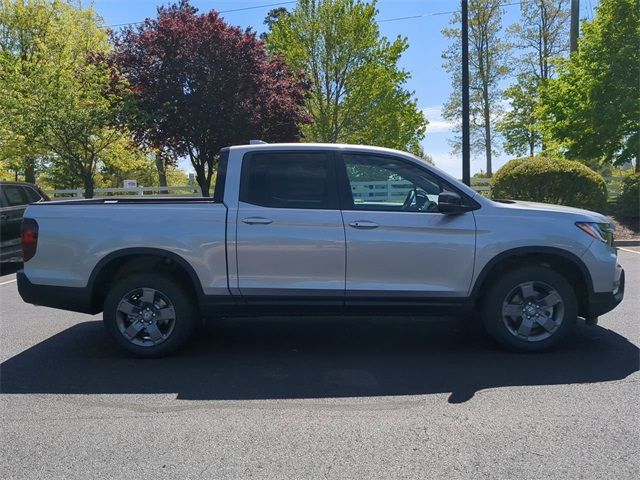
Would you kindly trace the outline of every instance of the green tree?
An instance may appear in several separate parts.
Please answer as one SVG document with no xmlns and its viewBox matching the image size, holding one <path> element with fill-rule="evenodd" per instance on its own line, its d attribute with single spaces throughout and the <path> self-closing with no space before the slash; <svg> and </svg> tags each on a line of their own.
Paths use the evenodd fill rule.
<svg viewBox="0 0 640 480">
<path fill-rule="evenodd" d="M 539 123 L 535 113 L 535 107 L 539 97 L 538 91 L 554 73 L 553 60 L 568 53 L 569 46 L 568 23 L 570 15 L 569 0 L 534 0 L 521 3 L 521 21 L 508 28 L 508 36 L 518 54 L 513 56 L 513 62 L 518 72 L 517 83 L 506 89 L 502 96 L 510 105 L 510 109 L 496 126 L 504 138 L 503 147 L 506 152 L 516 155 L 528 154 L 534 156 L 536 148 L 545 148 L 541 142 L 542 135 L 539 129 Z"/>
<path fill-rule="evenodd" d="M 285 17 L 289 15 L 288 10 L 284 7 L 279 7 L 270 10 L 267 14 L 263 22 L 263 24 L 267 26 L 268 31 L 271 31 L 276 23 L 280 20 L 281 17 Z M 264 40 L 266 37 L 267 33 L 263 33 L 260 37 Z"/>
<path fill-rule="evenodd" d="M 541 126 L 546 142 L 569 158 L 581 160 L 595 166 L 612 163 L 618 165 L 635 161 L 635 168 L 639 171 L 640 143 L 640 35 L 640 0 L 602 0 L 592 21 L 584 22 L 578 50 L 567 60 L 558 63 L 558 78 L 550 80 L 542 90 L 538 112 L 542 120 Z"/>
<path fill-rule="evenodd" d="M 407 39 L 399 37 L 392 42 L 381 35 L 376 20 L 376 1 L 368 3 L 352 0 L 300 0 L 291 12 L 267 19 L 272 30 L 264 36 L 269 51 L 281 53 L 294 70 L 304 71 L 313 83 L 312 90 L 306 101 L 306 108 L 315 122 L 302 126 L 305 141 L 363 143 L 408 150 L 417 153 L 427 123 L 422 113 L 417 107 L 414 94 L 404 88 L 410 74 L 398 67 L 399 60 L 408 47 Z"/>
<path fill-rule="evenodd" d="M 508 34 L 512 41 L 514 47 L 521 54 L 513 58 L 518 67 L 519 73 L 532 75 L 539 82 L 543 82 L 553 76 L 553 60 L 565 54 L 569 51 L 569 36 L 570 0 L 529 0 L 521 3 L 521 13 L 520 22 L 509 27 Z"/>
<path fill-rule="evenodd" d="M 509 46 L 501 37 L 503 11 L 500 0 L 469 0 L 469 59 L 470 81 L 470 124 L 471 150 L 475 153 L 484 153 L 486 160 L 486 171 L 488 176 L 492 176 L 492 158 L 495 152 L 494 128 L 496 120 L 502 115 L 500 82 L 510 73 L 509 58 Z M 456 26 L 442 30 L 443 35 L 453 41 L 442 55 L 445 70 L 451 75 L 453 90 L 443 109 L 443 117 L 455 124 L 458 136 L 452 143 L 455 151 L 460 150 L 461 140 L 460 134 L 462 117 L 461 112 L 461 34 L 459 26 L 462 17 L 459 12 L 452 16 L 451 24 Z"/>
<path fill-rule="evenodd" d="M 57 0 L 0 0 L 0 125 L 8 126 L 15 138 L 20 138 L 25 150 L 34 149 L 39 152 L 46 152 L 49 158 L 48 171 L 66 184 L 83 183 L 86 197 L 93 196 L 96 172 L 103 161 L 102 155 L 112 143 L 120 141 L 122 134 L 109 126 L 113 123 L 119 98 L 113 85 L 115 80 L 110 69 L 106 64 L 92 60 L 94 55 L 108 52 L 109 44 L 106 32 L 97 26 L 103 22 L 91 7 L 85 9 L 80 2 Z"/>
<path fill-rule="evenodd" d="M 504 138 L 503 147 L 508 154 L 520 156 L 525 155 L 534 156 L 536 148 L 541 145 L 541 136 L 537 124 L 538 120 L 535 114 L 535 109 L 537 101 L 538 82 L 529 74 L 520 74 L 517 83 L 507 88 L 503 93 L 503 98 L 509 102 L 511 107 L 496 124 L 496 129 Z"/>
<path fill-rule="evenodd" d="M 39 2 L 30 3 L 24 1 L 0 0 L 0 81 L 7 80 L 12 73 L 12 69 L 18 69 L 22 74 L 26 74 L 28 70 L 41 65 L 44 58 L 38 54 L 39 42 L 48 31 L 50 22 L 48 9 Z M 46 152 L 42 152 L 40 148 L 32 142 L 27 142 L 24 137 L 14 132 L 15 122 L 19 120 L 5 115 L 0 115 L 0 161 L 4 162 L 10 166 L 11 170 L 21 173 L 27 182 L 35 183 L 39 157 Z M 1 99 L 12 92 L 5 90 L 0 92 L 0 106 L 5 106 Z"/>
</svg>

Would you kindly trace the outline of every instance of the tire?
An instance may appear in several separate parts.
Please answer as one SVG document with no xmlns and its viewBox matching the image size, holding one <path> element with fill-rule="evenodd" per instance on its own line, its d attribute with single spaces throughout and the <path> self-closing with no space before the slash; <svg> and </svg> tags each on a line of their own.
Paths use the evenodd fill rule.
<svg viewBox="0 0 640 480">
<path fill-rule="evenodd" d="M 104 323 L 107 330 L 119 346 L 138 357 L 162 357 L 174 352 L 185 344 L 193 332 L 198 313 L 195 298 L 168 275 L 155 274 L 134 274 L 117 281 L 107 295 L 104 305 Z"/>
<path fill-rule="evenodd" d="M 577 301 L 575 292 L 564 276 L 549 268 L 534 266 L 512 269 L 497 279 L 484 298 L 482 311 L 484 324 L 487 333 L 503 347 L 511 351 L 526 352 L 542 352 L 559 346 L 574 329 L 577 317 Z"/>
</svg>

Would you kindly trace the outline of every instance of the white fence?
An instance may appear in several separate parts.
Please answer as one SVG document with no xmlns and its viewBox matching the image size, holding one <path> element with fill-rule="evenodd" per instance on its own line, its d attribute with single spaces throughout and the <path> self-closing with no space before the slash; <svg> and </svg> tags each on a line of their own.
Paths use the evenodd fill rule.
<svg viewBox="0 0 640 480">
<path fill-rule="evenodd" d="M 387 181 L 355 182 L 352 187 L 354 199 L 373 198 L 380 201 L 403 201 L 406 196 L 407 189 L 411 187 L 411 183 L 401 180 L 391 180 Z M 146 187 L 124 188 L 95 188 L 94 193 L 95 197 L 107 197 L 117 195 L 134 195 L 139 196 L 152 195 L 190 196 L 197 197 L 201 195 L 199 187 L 195 185 L 190 186 Z M 81 199 L 84 195 L 84 189 L 67 189 L 47 190 L 46 193 L 53 198 L 68 197 Z M 471 188 L 486 196 L 490 195 L 491 187 L 491 180 L 486 178 L 471 178 Z M 609 198 L 616 198 L 621 190 L 622 177 L 604 177 L 607 184 Z"/>
<path fill-rule="evenodd" d="M 178 186 L 156 187 L 113 188 L 96 188 L 94 191 L 94 197 L 107 197 L 117 195 L 132 195 L 136 196 L 151 195 L 189 196 L 201 196 L 200 188 L 197 186 Z M 76 189 L 64 189 L 46 190 L 45 192 L 52 198 L 68 197 L 75 198 L 82 198 L 84 195 L 84 188 Z"/>
<path fill-rule="evenodd" d="M 405 199 L 408 191 L 412 188 L 412 183 L 401 180 L 390 180 L 388 181 L 352 182 L 352 189 L 353 197 L 355 201 L 367 199 L 373 201 L 402 203 Z"/>
</svg>

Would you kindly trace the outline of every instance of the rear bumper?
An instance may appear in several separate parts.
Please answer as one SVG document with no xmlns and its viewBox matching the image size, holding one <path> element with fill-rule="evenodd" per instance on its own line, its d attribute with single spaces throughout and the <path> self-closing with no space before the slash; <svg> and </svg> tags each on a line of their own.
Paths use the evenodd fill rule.
<svg viewBox="0 0 640 480">
<path fill-rule="evenodd" d="M 25 302 L 36 305 L 73 311 L 83 313 L 94 314 L 101 311 L 93 306 L 89 288 L 84 288 L 66 287 L 34 284 L 28 279 L 23 270 L 19 270 L 16 275 L 19 294 Z"/>
<path fill-rule="evenodd" d="M 625 287 L 625 275 L 624 271 L 620 266 L 619 275 L 617 282 L 617 287 L 612 292 L 598 293 L 591 293 L 589 300 L 588 311 L 586 317 L 596 317 L 604 314 L 612 310 L 623 300 Z"/>
</svg>

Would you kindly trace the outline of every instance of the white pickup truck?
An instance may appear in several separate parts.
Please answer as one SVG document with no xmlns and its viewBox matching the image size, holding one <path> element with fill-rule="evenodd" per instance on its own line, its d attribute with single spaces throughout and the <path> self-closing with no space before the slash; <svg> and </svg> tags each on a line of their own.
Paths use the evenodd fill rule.
<svg viewBox="0 0 640 480">
<path fill-rule="evenodd" d="M 488 333 L 506 348 L 536 352 L 554 347 L 570 333 L 578 315 L 591 324 L 623 299 L 625 274 L 617 262 L 611 223 L 601 214 L 568 207 L 512 201 L 492 201 L 410 154 L 382 148 L 327 144 L 253 144 L 222 149 L 213 198 L 116 198 L 49 202 L 28 206 L 22 228 L 24 267 L 18 274 L 18 289 L 25 302 L 92 314 L 103 311 L 105 326 L 119 344 L 138 356 L 162 356 L 183 345 L 202 318 L 256 315 L 426 315 L 457 314 L 484 325 Z"/>
</svg>

